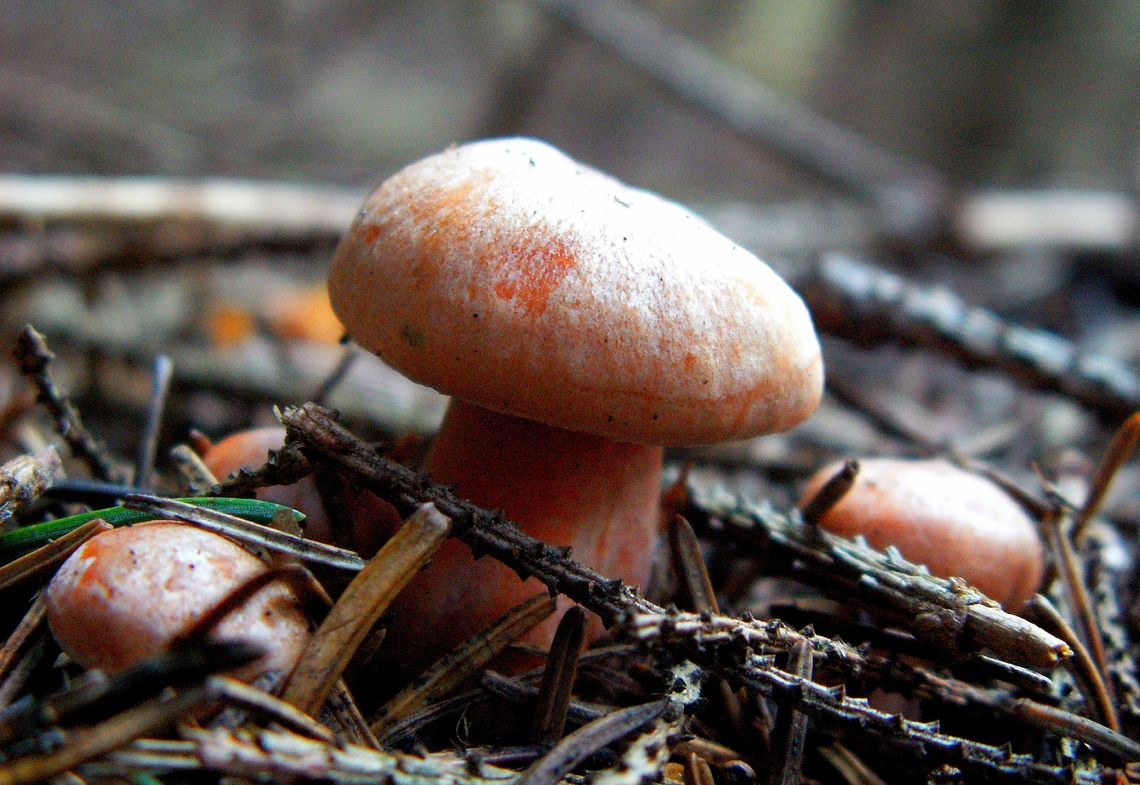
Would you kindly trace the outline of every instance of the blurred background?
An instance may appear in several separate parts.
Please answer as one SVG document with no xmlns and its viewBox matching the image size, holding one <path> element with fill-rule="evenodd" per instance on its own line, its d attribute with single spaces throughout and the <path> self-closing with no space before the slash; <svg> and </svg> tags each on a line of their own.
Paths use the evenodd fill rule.
<svg viewBox="0 0 1140 785">
<path fill-rule="evenodd" d="M 540 136 L 600 168 L 684 200 L 777 199 L 828 192 L 817 179 L 683 100 L 553 11 L 563 4 L 505 0 L 485 2 L 295 2 L 272 3 L 6 2 L 1 33 L 0 166 L 10 171 L 180 175 L 222 175 L 324 182 L 363 187 L 398 166 L 452 143 L 489 135 L 522 133 Z M 1129 0 L 1035 4 L 1000 3 L 993 0 L 850 3 L 833 0 L 695 0 L 565 5 L 616 10 L 616 19 L 652 20 L 688 37 L 724 64 L 894 152 L 934 168 L 956 185 L 1135 189 L 1140 161 L 1137 139 L 1140 7 Z"/>
<path fill-rule="evenodd" d="M 38 206 L 20 190 L 8 190 L 0 215 L 0 276 L 7 295 L 2 327 L 10 334 L 29 319 L 47 333 L 79 400 L 136 413 L 155 353 L 174 354 L 177 389 L 189 392 L 171 409 L 167 441 L 196 426 L 214 434 L 273 416 L 266 402 L 287 403 L 311 393 L 339 361 L 335 325 L 318 336 L 280 326 L 281 298 L 317 296 L 338 230 L 371 187 L 404 164 L 451 144 L 485 136 L 523 134 L 542 137 L 589 164 L 692 205 L 799 285 L 829 252 L 842 252 L 923 285 L 941 286 L 1012 321 L 1046 328 L 1133 371 L 1140 360 L 1136 193 L 1140 178 L 1140 5 L 1130 0 L 1028 4 L 992 0 L 850 3 L 833 0 L 380 2 L 154 3 L 4 3 L 0 42 L 0 170 L 10 175 L 81 175 L 251 179 L 317 187 L 313 223 L 281 236 L 273 223 L 232 236 L 190 209 L 192 232 L 177 215 L 139 221 L 61 205 Z M 886 448 L 881 438 L 926 432 L 926 451 L 1000 428 L 989 449 L 1016 466 L 1064 447 L 1098 448 L 1112 422 L 1058 395 L 1031 396 L 1000 372 L 971 373 L 934 355 L 901 349 L 881 334 L 868 354 L 837 326 L 827 340 L 828 364 L 836 383 L 877 389 L 881 400 L 834 407 L 805 438 L 834 452 Z M 439 403 L 427 392 L 403 389 L 367 359 L 356 365 L 333 402 L 391 431 L 431 433 Z M 103 424 L 113 445 L 129 446 L 132 418 Z M 773 460 L 805 469 L 786 451 Z"/>
</svg>

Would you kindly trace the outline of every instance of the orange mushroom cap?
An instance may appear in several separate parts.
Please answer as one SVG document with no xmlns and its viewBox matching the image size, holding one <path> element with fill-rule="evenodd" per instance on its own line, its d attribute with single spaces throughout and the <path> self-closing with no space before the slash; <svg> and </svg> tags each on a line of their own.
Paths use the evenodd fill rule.
<svg viewBox="0 0 1140 785">
<path fill-rule="evenodd" d="M 876 549 L 894 545 L 908 560 L 927 565 L 933 574 L 945 577 L 958 576 L 1010 609 L 1017 610 L 1037 591 L 1043 575 L 1043 548 L 1035 525 L 1020 505 L 990 481 L 941 460 L 912 460 L 876 458 L 859 460 L 859 472 L 851 489 L 819 519 L 820 526 L 847 537 L 862 535 Z M 801 504 L 807 503 L 840 468 L 838 463 L 819 470 L 807 483 Z"/>
<path fill-rule="evenodd" d="M 351 548 L 366 556 L 374 554 L 400 523 L 400 516 L 392 505 L 369 492 L 351 488 L 346 481 L 341 480 L 341 489 L 348 504 L 351 528 L 347 542 L 337 542 L 334 536 L 334 526 L 313 476 L 309 475 L 290 485 L 273 485 L 257 489 L 256 497 L 300 510 L 305 514 L 304 533 L 309 539 Z M 217 479 L 222 480 L 241 469 L 255 469 L 265 463 L 270 451 L 280 450 L 285 442 L 285 429 L 277 425 L 238 431 L 203 449 L 202 459 L 206 466 Z"/>
<path fill-rule="evenodd" d="M 235 432 L 216 442 L 212 442 L 203 450 L 201 456 L 206 466 L 217 479 L 222 480 L 242 468 L 250 469 L 259 467 L 267 461 L 270 452 L 282 449 L 285 441 L 285 428 L 278 426 L 265 426 Z"/>
<path fill-rule="evenodd" d="M 158 521 L 105 531 L 80 546 L 57 571 L 46 592 L 48 624 L 64 651 L 83 666 L 115 672 L 161 652 L 239 585 L 267 570 L 266 565 L 234 542 L 210 532 L 170 521 Z M 242 676 L 249 679 L 267 671 L 290 672 L 308 639 L 310 626 L 291 588 L 276 583 L 260 590 L 216 626 L 213 638 L 240 639 L 264 646 L 267 654 L 241 671 Z"/>
<path fill-rule="evenodd" d="M 328 285 L 334 309 L 354 339 L 413 379 L 487 409 L 616 440 L 653 444 L 707 443 L 791 428 L 815 410 L 822 392 L 822 362 L 817 339 L 804 303 L 772 270 L 683 207 L 584 166 L 543 142 L 513 137 L 458 146 L 412 164 L 384 182 L 367 201 L 333 259 Z"/>
</svg>

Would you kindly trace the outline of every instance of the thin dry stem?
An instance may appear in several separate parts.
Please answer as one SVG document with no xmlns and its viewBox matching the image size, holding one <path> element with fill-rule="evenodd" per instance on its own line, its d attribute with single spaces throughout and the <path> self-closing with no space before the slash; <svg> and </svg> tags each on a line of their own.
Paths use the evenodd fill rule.
<svg viewBox="0 0 1140 785">
<path fill-rule="evenodd" d="M 1140 410 L 1130 416 L 1117 431 L 1099 464 L 1091 482 L 1091 489 L 1085 502 L 1075 517 L 1072 537 L 1074 542 L 1080 543 L 1089 524 L 1098 514 L 1113 482 L 1121 468 L 1131 457 L 1140 443 Z"/>
<path fill-rule="evenodd" d="M 1081 566 L 1065 527 L 1069 517 L 1066 511 L 1059 507 L 1044 516 L 1042 523 L 1045 538 L 1059 572 L 1066 599 L 1075 623 L 1075 628 L 1083 640 L 1095 667 L 1100 683 L 1104 686 L 1107 672 L 1105 650 L 1098 623 L 1086 585 Z M 1114 711 L 1110 716 L 1115 719 Z"/>
<path fill-rule="evenodd" d="M 244 544 L 289 557 L 346 571 L 359 572 L 364 566 L 364 560 L 354 552 L 310 540 L 216 510 L 171 499 L 139 494 L 130 494 L 123 499 L 123 507 L 150 513 L 159 518 L 180 521 L 235 539 Z"/>
<path fill-rule="evenodd" d="M 58 432 L 63 437 L 75 456 L 85 463 L 96 478 L 112 482 L 124 482 L 124 477 L 115 467 L 105 448 L 87 430 L 78 411 L 69 398 L 60 392 L 51 371 L 51 364 L 56 357 L 48 347 L 45 337 L 29 324 L 19 334 L 14 351 L 16 361 L 22 373 L 30 379 L 37 391 L 37 400 L 54 418 Z"/>
<path fill-rule="evenodd" d="M 517 605 L 494 621 L 488 628 L 477 634 L 431 666 L 406 688 L 386 702 L 370 725 L 370 729 L 377 738 L 384 739 L 399 720 L 434 698 L 445 694 L 472 676 L 516 639 L 547 618 L 555 610 L 555 601 L 546 592 L 542 592 Z"/>
<path fill-rule="evenodd" d="M 1086 647 L 1064 617 L 1045 596 L 1038 594 L 1028 603 L 1027 610 L 1034 614 L 1044 627 L 1067 642 L 1075 655 L 1067 661 L 1090 705 L 1106 725 L 1114 730 L 1120 731 L 1119 720 L 1104 678 Z"/>
<path fill-rule="evenodd" d="M 310 640 L 282 693 L 283 699 L 310 714 L 316 712 L 324 702 L 360 644 L 397 594 L 427 562 L 447 537 L 451 522 L 433 507 L 425 505 L 411 516 L 353 580 Z"/>
<path fill-rule="evenodd" d="M 562 737 L 568 712 L 582 648 L 585 641 L 586 623 L 586 612 L 579 606 L 573 606 L 565 612 L 560 620 L 553 639 L 538 693 L 530 737 L 532 743 L 548 745 L 556 742 Z"/>
</svg>

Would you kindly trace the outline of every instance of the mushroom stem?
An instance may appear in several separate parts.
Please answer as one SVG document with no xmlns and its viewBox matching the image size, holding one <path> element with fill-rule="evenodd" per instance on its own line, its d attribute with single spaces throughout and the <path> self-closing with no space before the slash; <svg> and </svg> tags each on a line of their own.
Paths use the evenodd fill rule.
<svg viewBox="0 0 1140 785">
<path fill-rule="evenodd" d="M 596 435 L 569 431 L 509 415 L 497 413 L 453 398 L 424 466 L 436 481 L 454 484 L 460 495 L 485 508 L 500 508 L 527 533 L 552 545 L 572 547 L 574 558 L 607 576 L 643 586 L 649 578 L 658 531 L 662 447 L 615 442 Z M 383 646 L 395 662 L 424 663 L 480 630 L 508 609 L 543 588 L 536 579 L 521 580 L 510 568 L 490 559 L 476 561 L 467 546 L 455 540 L 447 542 L 427 567 L 392 604 L 397 618 Z M 524 637 L 527 642 L 546 645 L 552 640 L 559 613 Z M 601 633 L 600 621 L 592 620 L 592 638 Z"/>
</svg>

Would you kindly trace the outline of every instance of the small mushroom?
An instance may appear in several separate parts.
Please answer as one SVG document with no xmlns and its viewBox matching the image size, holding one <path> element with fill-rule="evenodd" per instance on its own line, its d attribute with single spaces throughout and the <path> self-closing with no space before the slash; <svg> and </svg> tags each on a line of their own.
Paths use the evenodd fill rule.
<svg viewBox="0 0 1140 785">
<path fill-rule="evenodd" d="M 944 577 L 958 576 L 1015 612 L 1037 591 L 1043 575 L 1043 548 L 1036 527 L 1021 506 L 992 482 L 941 460 L 913 460 L 874 458 L 859 460 L 859 470 L 851 489 L 817 519 L 822 528 L 847 537 L 862 535 L 876 549 L 894 545 L 909 560 L 926 565 L 933 574 Z M 819 470 L 807 484 L 800 504 L 805 506 L 843 466 L 837 463 Z"/>
<path fill-rule="evenodd" d="M 82 666 L 117 672 L 162 651 L 237 587 L 267 570 L 266 564 L 233 542 L 213 533 L 171 521 L 158 521 L 105 531 L 83 544 L 61 566 L 45 591 L 49 627 L 65 652 Z M 214 639 L 241 639 L 264 647 L 267 654 L 238 673 L 248 680 L 265 673 L 289 673 L 309 638 L 310 625 L 292 589 L 275 582 L 252 595 L 245 604 L 224 618 L 213 631 Z"/>
<path fill-rule="evenodd" d="M 771 269 L 681 206 L 590 169 L 539 140 L 511 138 L 465 144 L 414 163 L 381 184 L 366 202 L 334 257 L 328 284 L 334 311 L 356 341 L 413 379 L 454 396 L 424 466 L 435 480 L 456 485 L 459 494 L 484 507 L 501 508 L 536 539 L 573 549 L 573 557 L 607 576 L 642 585 L 649 576 L 658 529 L 662 445 L 686 445 L 742 438 L 793 427 L 815 410 L 822 392 L 822 364 L 817 340 L 805 305 Z M 476 562 L 465 546 L 451 541 L 398 599 L 385 648 L 398 657 L 424 661 L 481 628 L 507 608 L 542 587 L 492 560 Z M 548 643 L 555 623 L 554 617 L 528 639 Z"/>
<path fill-rule="evenodd" d="M 400 516 L 392 505 L 369 492 L 350 489 L 348 482 L 338 479 L 349 520 L 344 533 L 349 542 L 336 541 L 332 520 L 312 474 L 291 485 L 266 486 L 255 491 L 257 498 L 291 507 L 305 513 L 304 534 L 308 539 L 354 549 L 366 557 L 375 553 L 400 522 Z M 224 479 L 241 469 L 254 469 L 264 465 L 270 451 L 278 450 L 284 445 L 285 428 L 270 426 L 239 431 L 213 443 L 205 442 L 201 449 L 203 462 L 216 478 Z"/>
</svg>

